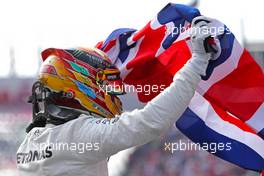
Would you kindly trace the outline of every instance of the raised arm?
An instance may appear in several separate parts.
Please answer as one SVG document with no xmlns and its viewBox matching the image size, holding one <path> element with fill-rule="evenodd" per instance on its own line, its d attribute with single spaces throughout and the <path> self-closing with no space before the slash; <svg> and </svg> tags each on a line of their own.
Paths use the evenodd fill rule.
<svg viewBox="0 0 264 176">
<path fill-rule="evenodd" d="M 95 152 L 90 152 L 86 159 L 91 160 L 95 159 L 99 160 L 110 156 L 119 151 L 138 145 L 144 144 L 160 136 L 165 131 L 180 117 L 187 107 L 194 94 L 196 87 L 201 79 L 201 75 L 204 75 L 210 58 L 210 54 L 206 53 L 204 47 L 204 42 L 207 37 L 210 36 L 206 30 L 208 29 L 207 22 L 201 21 L 196 24 L 193 23 L 193 26 L 197 27 L 201 30 L 192 35 L 191 39 L 193 52 L 192 57 L 178 73 L 174 77 L 173 81 L 170 86 L 151 101 L 142 109 L 137 109 L 131 112 L 126 112 L 115 118 L 110 120 L 105 119 L 100 121 L 90 119 L 84 120 L 80 132 L 80 139 L 91 142 L 99 142 L 99 151 Z M 195 20 L 199 19 L 205 17 L 199 17 Z"/>
</svg>

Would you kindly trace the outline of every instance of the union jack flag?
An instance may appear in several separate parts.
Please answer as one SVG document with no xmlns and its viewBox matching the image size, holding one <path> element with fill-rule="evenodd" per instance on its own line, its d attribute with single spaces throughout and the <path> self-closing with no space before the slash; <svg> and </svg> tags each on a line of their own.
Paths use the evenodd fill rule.
<svg viewBox="0 0 264 176">
<path fill-rule="evenodd" d="M 188 107 L 176 124 L 179 130 L 196 143 L 231 143 L 231 150 L 218 150 L 214 155 L 244 168 L 260 172 L 264 169 L 264 79 L 264 75 L 261 69 L 251 56 L 248 51 L 241 46 L 234 36 L 224 24 L 217 20 L 213 20 L 209 27 L 222 28 L 223 30 L 216 32 L 216 40 L 221 47 L 217 54 L 217 60 L 211 60 L 207 69 L 206 74 L 200 82 L 195 94 Z M 145 27 L 140 30 L 126 28 L 118 29 L 112 32 L 108 38 L 103 42 L 98 43 L 97 47 L 108 54 L 112 61 L 121 71 L 121 76 L 126 84 L 133 85 L 151 85 L 155 84 L 168 86 L 172 81 L 174 74 L 191 58 L 189 29 L 192 19 L 201 15 L 198 9 L 183 5 L 169 3 Z M 138 92 L 136 98 L 140 102 L 147 102 L 158 94 L 154 92 L 147 96 L 143 92 Z M 177 30 L 181 28 L 186 30 Z"/>
</svg>

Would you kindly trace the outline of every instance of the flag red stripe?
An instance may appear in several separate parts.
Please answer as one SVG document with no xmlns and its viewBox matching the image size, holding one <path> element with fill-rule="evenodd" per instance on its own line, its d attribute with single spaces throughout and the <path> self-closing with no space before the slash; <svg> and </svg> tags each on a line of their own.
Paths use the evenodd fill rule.
<svg viewBox="0 0 264 176">
<path fill-rule="evenodd" d="M 205 94 L 205 98 L 211 102 L 219 105 L 225 110 L 232 113 L 243 121 L 249 120 L 263 102 L 264 100 L 264 76 L 261 69 L 245 49 L 239 61 L 238 66 L 236 69 L 223 79 L 218 82 L 212 86 L 210 88 Z"/>
</svg>

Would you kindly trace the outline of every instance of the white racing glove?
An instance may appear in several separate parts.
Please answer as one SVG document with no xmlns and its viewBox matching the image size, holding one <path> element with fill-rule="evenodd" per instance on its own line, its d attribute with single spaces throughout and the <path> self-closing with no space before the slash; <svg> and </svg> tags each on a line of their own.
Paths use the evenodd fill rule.
<svg viewBox="0 0 264 176">
<path fill-rule="evenodd" d="M 191 45 L 192 53 L 192 57 L 189 62 L 190 65 L 194 70 L 195 71 L 202 76 L 206 76 L 206 69 L 208 65 L 209 61 L 212 57 L 212 54 L 218 50 L 214 48 L 209 45 L 209 40 L 213 40 L 212 36 L 210 33 L 209 27 L 208 25 L 211 21 L 211 19 L 204 16 L 200 16 L 195 18 L 194 18 L 192 22 Z"/>
</svg>

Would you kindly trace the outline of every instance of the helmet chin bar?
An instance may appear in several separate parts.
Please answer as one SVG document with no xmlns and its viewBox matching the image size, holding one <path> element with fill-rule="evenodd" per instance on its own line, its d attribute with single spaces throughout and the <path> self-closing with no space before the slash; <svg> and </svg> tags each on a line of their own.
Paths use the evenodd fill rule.
<svg viewBox="0 0 264 176">
<path fill-rule="evenodd" d="M 65 95 L 61 92 L 62 93 L 51 92 L 48 88 L 44 87 L 42 83 L 38 81 L 33 84 L 32 90 L 32 94 L 29 98 L 28 103 L 32 103 L 32 109 L 33 115 L 32 113 L 33 118 L 32 121 L 26 129 L 27 134 L 32 128 L 37 127 L 45 127 L 46 124 L 49 123 L 56 125 L 59 125 L 65 123 L 70 120 L 72 120 L 79 117 L 81 113 L 73 109 L 70 109 L 55 105 L 54 102 L 54 98 L 59 98 Z"/>
</svg>

